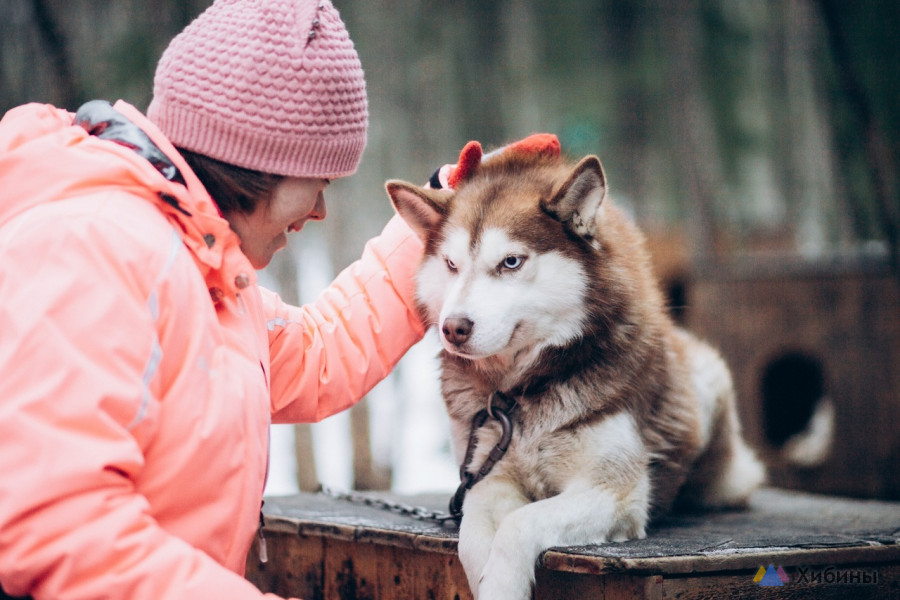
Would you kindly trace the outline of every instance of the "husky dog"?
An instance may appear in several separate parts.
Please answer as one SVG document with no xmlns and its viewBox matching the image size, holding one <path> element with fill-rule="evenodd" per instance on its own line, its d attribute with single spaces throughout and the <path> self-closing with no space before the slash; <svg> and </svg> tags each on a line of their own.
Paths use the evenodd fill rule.
<svg viewBox="0 0 900 600">
<path fill-rule="evenodd" d="M 478 471 L 501 436 L 500 422 L 490 419 L 473 433 L 473 418 L 498 396 L 511 399 L 512 436 L 506 454 L 465 496 L 459 535 L 459 555 L 474 595 L 480 600 L 530 600 L 536 561 L 545 548 L 645 538 L 648 522 L 681 502 L 707 507 L 740 507 L 765 476 L 763 468 L 741 438 L 729 370 L 716 351 L 672 323 L 655 279 L 642 234 L 628 217 L 607 198 L 606 179 L 598 157 L 588 156 L 576 164 L 560 154 L 557 143 L 535 149 L 519 144 L 484 157 L 477 141 L 465 147 L 450 182 L 454 189 L 427 189 L 397 180 L 386 183 L 395 208 L 425 242 L 425 256 L 417 277 L 417 297 L 422 313 L 441 333 L 442 392 L 451 422 L 454 449 L 461 464 L 471 434 L 474 438 L 469 471 Z"/>
</svg>

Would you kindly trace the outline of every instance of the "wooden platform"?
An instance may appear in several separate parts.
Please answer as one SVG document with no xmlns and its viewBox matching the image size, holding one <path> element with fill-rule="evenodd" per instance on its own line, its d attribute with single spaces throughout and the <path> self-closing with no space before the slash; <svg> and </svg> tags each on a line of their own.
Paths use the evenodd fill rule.
<svg viewBox="0 0 900 600">
<path fill-rule="evenodd" d="M 645 540 L 571 548 L 554 548 L 543 553 L 537 573 L 535 600 L 619 599 L 826 598 L 900 599 L 900 503 L 851 500 L 768 489 L 756 493 L 748 511 L 672 517 L 654 527 Z M 265 515 L 269 562 L 261 566 L 254 552 L 249 556 L 247 577 L 263 590 L 306 600 L 396 599 L 413 600 L 464 600 L 472 598 L 456 554 L 457 530 L 315 493 L 266 500 Z M 448 497 L 442 496 L 400 497 L 406 503 L 444 510 Z M 781 586 L 760 586 L 770 582 L 779 566 L 789 580 Z M 753 581 L 761 567 L 774 566 L 769 579 Z"/>
</svg>

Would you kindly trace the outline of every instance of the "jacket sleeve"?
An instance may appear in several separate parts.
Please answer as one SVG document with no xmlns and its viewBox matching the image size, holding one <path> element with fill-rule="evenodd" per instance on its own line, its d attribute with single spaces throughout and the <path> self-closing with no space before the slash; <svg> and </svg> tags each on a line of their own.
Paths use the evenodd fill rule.
<svg viewBox="0 0 900 600">
<path fill-rule="evenodd" d="M 146 498 L 136 491 L 159 414 L 153 409 L 159 400 L 145 378 L 154 362 L 155 330 L 146 293 L 118 260 L 97 249 L 107 231 L 87 229 L 88 236 L 75 237 L 66 229 L 39 222 L 11 236 L 8 228 L 21 225 L 16 221 L 0 232 L 0 355 L 0 582 L 8 594 L 58 599 L 105 597 L 156 600 L 163 598 L 259 598 L 263 596 L 252 584 L 160 527 L 151 514 Z"/>
<path fill-rule="evenodd" d="M 350 407 L 386 376 L 410 347 L 422 338 L 425 328 L 416 310 L 414 276 L 422 257 L 422 242 L 400 217 L 396 216 L 387 225 L 381 235 L 368 242 L 361 258 L 342 271 L 314 303 L 298 307 L 285 304 L 272 292 L 262 290 L 267 317 L 271 363 L 271 384 L 274 422 L 314 422 Z"/>
</svg>

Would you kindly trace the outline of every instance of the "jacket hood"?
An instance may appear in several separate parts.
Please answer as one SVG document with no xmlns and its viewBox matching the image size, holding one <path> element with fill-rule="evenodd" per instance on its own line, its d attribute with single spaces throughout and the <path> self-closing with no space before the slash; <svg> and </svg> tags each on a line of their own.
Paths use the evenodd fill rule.
<svg viewBox="0 0 900 600">
<path fill-rule="evenodd" d="M 218 287 L 224 292 L 235 292 L 232 271 L 244 273 L 255 282 L 255 275 L 242 253 L 226 251 L 241 244 L 197 178 L 172 145 L 152 123 L 130 104 L 120 101 L 113 106 L 103 101 L 91 101 L 74 114 L 46 104 L 28 104 L 9 110 L 0 123 L 0 228 L 26 210 L 39 205 L 78 196 L 105 192 L 132 193 L 153 202 L 179 232 L 211 287 Z"/>
</svg>

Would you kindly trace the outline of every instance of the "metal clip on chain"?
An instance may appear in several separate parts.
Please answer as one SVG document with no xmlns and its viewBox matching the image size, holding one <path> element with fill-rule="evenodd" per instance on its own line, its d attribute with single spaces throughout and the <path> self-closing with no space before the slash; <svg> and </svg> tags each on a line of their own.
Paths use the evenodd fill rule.
<svg viewBox="0 0 900 600">
<path fill-rule="evenodd" d="M 478 412 L 473 419 L 472 426 L 463 463 L 460 468 L 460 475 L 461 483 L 451 500 L 449 506 L 450 514 L 457 519 L 462 519 L 462 506 L 466 493 L 477 483 L 487 476 L 494 466 L 506 453 L 512 438 L 513 428 L 510 413 L 515 407 L 515 403 L 508 409 L 494 404 L 494 399 L 499 394 L 503 399 L 507 398 L 498 392 L 491 395 L 487 408 Z M 501 430 L 501 438 L 491 451 L 478 471 L 474 474 L 469 471 L 477 442 L 477 431 L 483 427 L 489 416 L 500 422 Z"/>
</svg>

